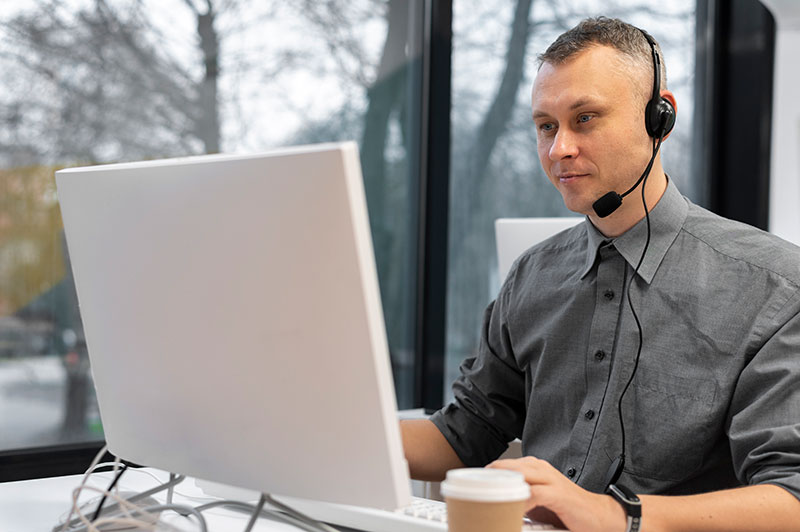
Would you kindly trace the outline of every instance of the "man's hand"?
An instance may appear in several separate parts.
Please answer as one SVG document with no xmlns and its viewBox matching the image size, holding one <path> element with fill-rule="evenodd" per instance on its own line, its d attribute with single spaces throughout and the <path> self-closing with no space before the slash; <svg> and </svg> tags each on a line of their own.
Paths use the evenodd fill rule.
<svg viewBox="0 0 800 532">
<path fill-rule="evenodd" d="M 532 519 L 567 528 L 573 532 L 624 532 L 627 524 L 627 517 L 621 505 L 608 496 L 592 493 L 576 485 L 546 461 L 531 457 L 525 457 L 519 459 L 495 461 L 487 467 L 517 471 L 523 474 L 530 487 L 531 497 L 529 501 L 528 514 Z"/>
<path fill-rule="evenodd" d="M 800 532 L 800 501 L 783 488 L 775 485 L 761 484 L 701 494 L 684 496 L 639 495 L 642 502 L 642 529 L 651 532 L 790 532 Z M 496 461 L 488 466 L 521 472 L 531 487 L 530 514 L 532 518 L 565 527 L 574 532 L 625 532 L 627 517 L 621 505 L 608 496 L 589 492 L 571 482 L 546 461 L 530 457 L 520 459 Z"/>
</svg>

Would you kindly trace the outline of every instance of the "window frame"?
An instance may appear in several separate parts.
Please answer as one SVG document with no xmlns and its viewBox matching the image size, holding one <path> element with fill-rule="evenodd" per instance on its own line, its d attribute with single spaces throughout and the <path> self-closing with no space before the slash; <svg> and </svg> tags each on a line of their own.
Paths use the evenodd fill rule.
<svg viewBox="0 0 800 532">
<path fill-rule="evenodd" d="M 701 166 L 695 169 L 710 178 L 707 187 L 710 208 L 721 215 L 745 221 L 763 228 L 767 223 L 769 184 L 770 121 L 762 118 L 771 115 L 775 29 L 774 18 L 758 0 L 698 0 L 698 64 L 696 74 L 705 81 L 705 92 L 698 97 L 697 123 Z M 445 396 L 446 293 L 450 155 L 451 67 L 453 0 L 425 0 L 423 23 L 423 63 L 419 146 L 420 161 L 418 190 L 417 288 L 414 323 L 415 328 L 414 406 L 430 412 L 441 407 Z M 0 451 L 0 482 L 82 473 L 105 443 L 104 441 Z M 741 146 L 751 146 L 754 133 L 757 137 L 757 157 Z M 737 45 L 755 39 L 760 45 L 743 51 Z M 760 75 L 754 76 L 749 69 L 752 64 L 761 65 Z"/>
</svg>

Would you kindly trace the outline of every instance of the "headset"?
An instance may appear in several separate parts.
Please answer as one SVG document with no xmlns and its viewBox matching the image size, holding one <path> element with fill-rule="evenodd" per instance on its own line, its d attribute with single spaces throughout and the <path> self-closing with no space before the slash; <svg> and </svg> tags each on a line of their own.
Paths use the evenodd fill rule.
<svg viewBox="0 0 800 532">
<path fill-rule="evenodd" d="M 593 203 L 593 208 L 599 217 L 603 218 L 611 214 L 621 205 L 623 197 L 628 196 L 642 181 L 642 202 L 645 212 L 647 235 L 643 250 L 626 289 L 626 296 L 638 330 L 638 348 L 632 372 L 619 398 L 617 407 L 621 434 L 621 452 L 611 463 L 604 480 L 604 493 L 611 484 L 616 483 L 623 470 L 625 463 L 625 430 L 622 412 L 622 401 L 632 382 L 637 371 L 642 349 L 643 335 L 641 324 L 630 297 L 630 289 L 648 250 L 651 236 L 649 212 L 645 198 L 645 186 L 655 158 L 663 140 L 673 129 L 676 118 L 675 108 L 670 101 L 660 96 L 661 79 L 660 81 L 661 61 L 655 41 L 647 32 L 638 28 L 651 47 L 654 69 L 654 79 L 652 96 L 645 107 L 645 125 L 648 135 L 653 138 L 653 153 L 645 170 L 633 186 L 621 195 L 614 191 L 609 192 Z"/>
<path fill-rule="evenodd" d="M 641 176 L 632 187 L 622 194 L 612 191 L 607 193 L 593 203 L 593 208 L 598 217 L 605 218 L 621 206 L 623 198 L 632 192 L 649 174 L 662 140 L 669 134 L 674 126 L 676 118 L 676 112 L 671 102 L 660 95 L 661 79 L 661 62 L 656 43 L 648 33 L 643 30 L 639 29 L 651 47 L 654 69 L 654 79 L 652 95 L 645 108 L 645 125 L 647 133 L 654 139 L 654 147 L 652 156 L 649 163 Z"/>
</svg>

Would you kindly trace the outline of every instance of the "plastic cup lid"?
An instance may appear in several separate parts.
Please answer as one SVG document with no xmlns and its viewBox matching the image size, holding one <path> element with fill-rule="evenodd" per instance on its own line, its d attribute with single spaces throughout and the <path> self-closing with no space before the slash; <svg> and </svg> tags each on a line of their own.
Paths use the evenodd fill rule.
<svg viewBox="0 0 800 532">
<path fill-rule="evenodd" d="M 526 500 L 530 497 L 530 489 L 522 474 L 514 471 L 480 468 L 463 468 L 448 471 L 445 480 L 441 485 L 441 493 L 446 497 L 463 500 L 490 502 L 510 502 Z"/>
</svg>

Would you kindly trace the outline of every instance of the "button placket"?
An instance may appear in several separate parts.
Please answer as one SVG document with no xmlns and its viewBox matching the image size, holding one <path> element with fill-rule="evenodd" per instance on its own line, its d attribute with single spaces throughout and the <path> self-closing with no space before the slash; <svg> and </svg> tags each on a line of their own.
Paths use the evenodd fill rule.
<svg viewBox="0 0 800 532">
<path fill-rule="evenodd" d="M 589 456 L 598 428 L 598 424 L 603 417 L 597 406 L 603 404 L 610 374 L 611 360 L 615 348 L 617 327 L 623 298 L 618 296 L 623 293 L 626 264 L 624 259 L 613 246 L 605 246 L 600 249 L 600 259 L 597 265 L 596 276 L 593 282 L 596 296 L 586 360 L 586 368 L 587 388 L 582 407 L 578 414 L 570 440 L 570 453 L 567 460 L 568 469 L 563 470 L 571 479 L 576 480 L 580 477 L 580 470 Z M 571 469 L 573 474 L 569 475 Z"/>
</svg>

